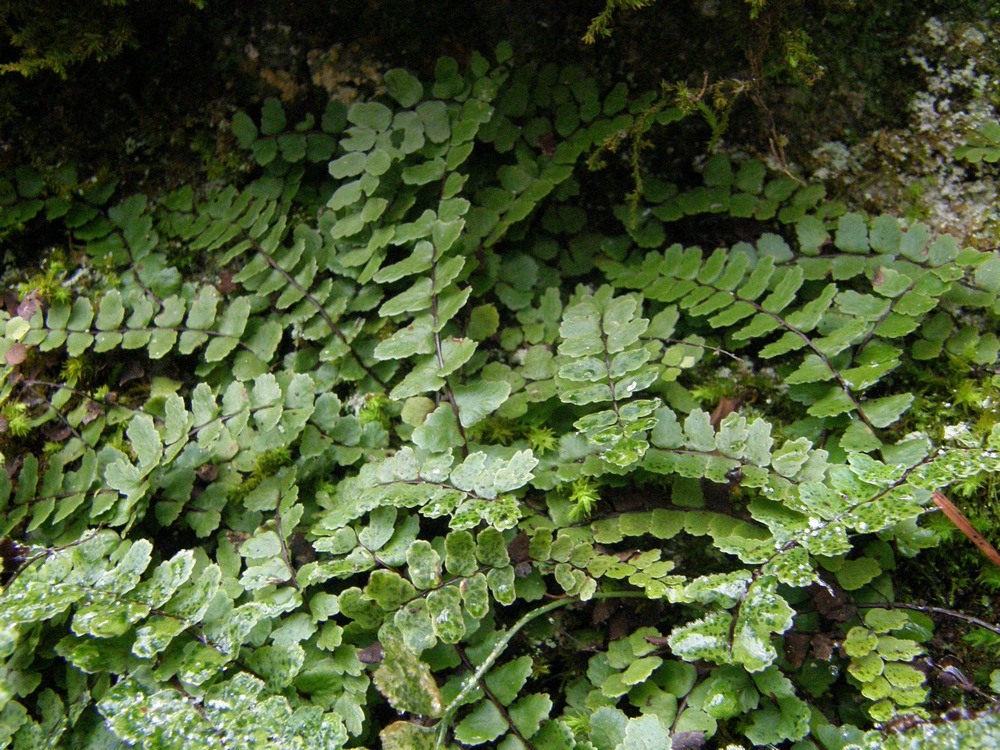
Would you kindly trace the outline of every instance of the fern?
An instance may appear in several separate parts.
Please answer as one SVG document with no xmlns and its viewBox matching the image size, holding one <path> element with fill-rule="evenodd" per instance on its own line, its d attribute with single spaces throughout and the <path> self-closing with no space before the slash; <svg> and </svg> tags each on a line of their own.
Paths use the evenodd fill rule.
<svg viewBox="0 0 1000 750">
<path fill-rule="evenodd" d="M 832 222 L 807 211 L 803 193 L 818 194 L 807 187 L 797 191 L 780 177 L 764 188 L 746 164 L 735 177 L 728 163 L 718 157 L 705 170 L 710 186 L 652 209 L 654 214 L 672 220 L 688 212 L 738 205 L 741 214 L 773 216 L 779 205 L 774 194 L 792 202 L 777 213 L 794 226 L 801 256 L 796 256 L 785 238 L 765 233 L 754 245 L 742 242 L 729 251 L 720 248 L 706 257 L 700 248 L 673 246 L 661 253 L 644 253 L 641 265 L 609 261 L 603 267 L 617 286 L 644 290 L 647 298 L 666 304 L 663 315 L 684 316 L 694 333 L 725 331 L 721 346 L 737 351 L 755 341 L 763 344 L 757 355 L 763 359 L 782 357 L 798 364 L 783 377 L 793 401 L 809 404 L 806 415 L 825 421 L 826 429 L 841 430 L 844 449 L 870 451 L 881 446 L 876 432 L 898 422 L 914 399 L 912 392 L 870 397 L 908 355 L 913 362 L 936 358 L 947 346 L 953 354 L 970 356 L 974 362 L 985 363 L 996 357 L 997 338 L 962 323 L 960 311 L 993 306 L 992 258 L 971 250 L 960 251 L 948 236 L 932 241 L 926 228 L 917 225 L 904 232 L 893 217 L 882 216 L 870 221 L 858 214 L 845 213 Z M 820 255 L 818 243 L 831 241 L 833 246 Z"/>
<path fill-rule="evenodd" d="M 612 409 L 593 412 L 575 422 L 574 427 L 587 437 L 591 443 L 602 446 L 604 459 L 619 466 L 628 466 L 643 456 L 647 447 L 641 436 L 656 423 L 650 416 L 660 403 L 655 399 L 631 400 L 631 396 L 651 386 L 659 374 L 655 367 L 644 367 L 653 353 L 638 342 L 650 321 L 635 317 L 636 299 L 627 297 L 611 298 L 611 287 L 603 287 L 592 296 L 588 295 L 565 310 L 560 331 L 562 339 L 558 352 L 568 361 L 558 368 L 556 383 L 561 401 L 578 405 L 611 402 Z"/>
<path fill-rule="evenodd" d="M 0 656 L 9 689 L 0 696 L 0 746 L 96 747 L 119 741 L 150 748 L 209 745 L 336 748 L 381 740 L 383 746 L 622 747 L 662 745 L 666 736 L 741 737 L 760 745 L 864 736 L 861 728 L 924 710 L 932 699 L 912 663 L 932 636 L 927 619 L 893 610 L 892 570 L 934 540 L 918 524 L 935 490 L 1000 468 L 1000 428 L 984 424 L 946 448 L 906 432 L 919 367 L 953 358 L 969 369 L 993 364 L 1000 344 L 984 323 L 997 313 L 998 261 L 917 226 L 851 212 L 753 160 L 736 167 L 720 155 L 705 165 L 705 186 L 686 191 L 649 179 L 638 224 L 623 205 L 593 216 L 573 204 L 588 174 L 577 165 L 587 151 L 642 119 L 650 100 L 617 87 L 606 93 L 578 70 L 511 66 L 504 46 L 494 65 L 476 54 L 465 72 L 446 58 L 426 84 L 403 70 L 386 75 L 388 96 L 290 123 L 277 100 L 233 119 L 233 132 L 259 170 L 247 185 L 110 201 L 111 193 L 45 196 L 45 178 L 27 170 L 1 185 L 3 226 L 59 220 L 88 256 L 92 281 L 64 301 L 45 291 L 44 273 L 3 313 L 0 447 L 10 471 L 0 473 L 1 532 L 31 547 L 0 595 Z M 746 407 L 727 415 L 699 408 L 705 376 L 716 357 L 775 372 L 752 376 L 782 407 L 748 397 Z M 673 221 L 703 213 L 759 221 L 759 238 L 710 251 L 668 243 Z M 795 644 L 811 635 L 844 649 L 795 661 Z M 604 624 L 617 606 L 633 607 L 625 625 Z M 384 701 L 404 716 L 383 727 Z M 821 700 L 835 726 L 816 718 Z"/>
</svg>

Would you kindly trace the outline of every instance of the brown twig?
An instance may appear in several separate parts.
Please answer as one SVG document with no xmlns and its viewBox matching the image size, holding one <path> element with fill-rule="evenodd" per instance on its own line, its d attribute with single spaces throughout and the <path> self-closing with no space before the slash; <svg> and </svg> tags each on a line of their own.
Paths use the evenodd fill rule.
<svg viewBox="0 0 1000 750">
<path fill-rule="evenodd" d="M 965 516 L 945 495 L 938 491 L 934 491 L 932 495 L 933 502 L 944 514 L 969 540 L 973 542 L 988 559 L 996 565 L 1000 567 L 1000 554 L 972 525 Z"/>
</svg>

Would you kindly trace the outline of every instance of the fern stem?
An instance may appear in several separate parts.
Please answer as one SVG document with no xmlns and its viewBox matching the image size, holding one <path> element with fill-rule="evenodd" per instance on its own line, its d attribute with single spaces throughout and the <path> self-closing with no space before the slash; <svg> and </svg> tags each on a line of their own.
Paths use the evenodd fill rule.
<svg viewBox="0 0 1000 750">
<path fill-rule="evenodd" d="M 746 366 L 750 363 L 745 359 L 721 347 L 713 346 L 706 344 L 701 344 L 683 339 L 655 337 L 649 339 L 670 344 L 677 344 L 694 347 L 713 352 L 720 355 L 724 355 Z"/>
<path fill-rule="evenodd" d="M 751 305 L 760 313 L 767 315 L 780 324 L 783 328 L 801 338 L 812 351 L 828 368 L 841 388 L 848 397 L 853 405 L 859 419 L 875 434 L 876 429 L 862 409 L 860 403 L 839 371 L 831 362 L 828 356 L 817 347 L 806 333 L 793 326 L 779 315 L 766 310 L 763 306 L 752 300 L 745 300 L 738 298 Z"/>
<path fill-rule="evenodd" d="M 1000 635 L 1000 626 L 993 625 L 976 617 L 952 610 L 944 608 L 932 606 L 893 602 L 885 603 L 861 603 L 855 602 L 854 606 L 860 609 L 883 608 L 897 608 L 926 613 L 938 614 L 965 621 Z"/>
<path fill-rule="evenodd" d="M 608 385 L 612 404 L 618 426 L 621 428 L 624 436 L 625 426 L 622 421 L 615 386 L 614 380 L 611 374 L 611 362 L 608 350 L 608 341 L 606 332 L 602 320 L 601 327 L 601 340 L 604 357 L 605 370 L 607 374 Z"/>
<path fill-rule="evenodd" d="M 313 305 L 334 334 L 347 346 L 351 355 L 368 375 L 383 389 L 387 389 L 386 383 L 368 366 L 364 362 L 351 345 L 346 336 L 322 305 L 287 272 L 273 258 L 256 240 L 247 236 L 256 251 L 264 258 L 265 262 L 280 274 L 288 284 L 297 289 L 311 305 Z"/>
<path fill-rule="evenodd" d="M 276 508 L 274 516 L 277 534 L 280 544 L 282 559 L 289 572 L 290 576 L 288 581 L 295 589 L 300 590 L 301 588 L 296 579 L 296 570 L 292 562 L 284 534 L 282 528 L 282 521 L 280 513 Z"/>
<path fill-rule="evenodd" d="M 511 732 L 522 744 L 528 750 L 535 750 L 534 746 L 528 739 L 524 737 L 511 718 L 507 709 L 496 697 L 489 688 L 484 680 L 479 680 L 479 685 L 487 699 L 491 701 L 508 726 Z M 473 666 L 465 650 L 460 644 L 456 644 L 455 648 L 462 661 L 470 670 Z"/>
<path fill-rule="evenodd" d="M 455 416 L 457 428 L 462 439 L 462 449 L 463 457 L 468 457 L 468 439 L 461 421 L 461 415 L 449 380 L 446 375 L 444 379 L 445 383 L 444 389 L 446 397 Z M 439 328 L 438 301 L 438 293 L 433 291 L 431 296 L 435 351 L 439 369 L 443 371 L 445 366 Z M 435 260 L 430 269 L 432 291 L 436 285 L 436 272 L 437 264 Z"/>
<path fill-rule="evenodd" d="M 444 746 L 444 735 L 450 723 L 450 719 L 467 695 L 478 686 L 485 675 L 504 651 L 515 635 L 528 624 L 539 617 L 568 604 L 577 603 L 581 601 L 573 597 L 566 597 L 548 603 L 524 615 L 506 632 L 476 671 L 465 683 L 459 693 L 444 711 L 438 726 L 437 746 Z M 596 593 L 590 598 L 593 600 L 619 598 L 647 598 L 645 591 L 620 591 L 616 592 Z"/>
<path fill-rule="evenodd" d="M 73 436 L 83 442 L 83 438 L 80 432 L 71 424 L 67 418 L 52 402 L 45 393 L 41 391 L 39 387 L 32 383 L 26 382 L 23 387 L 30 389 L 37 394 L 40 399 L 45 402 L 60 422 L 62 422 L 65 428 L 68 429 Z"/>
<path fill-rule="evenodd" d="M 875 338 L 875 332 L 889 317 L 895 311 L 895 307 L 899 301 L 903 299 L 903 296 L 913 290 L 917 283 L 915 279 L 899 296 L 892 298 L 886 310 L 872 325 L 868 333 L 856 347 L 854 359 L 856 359 Z"/>
</svg>

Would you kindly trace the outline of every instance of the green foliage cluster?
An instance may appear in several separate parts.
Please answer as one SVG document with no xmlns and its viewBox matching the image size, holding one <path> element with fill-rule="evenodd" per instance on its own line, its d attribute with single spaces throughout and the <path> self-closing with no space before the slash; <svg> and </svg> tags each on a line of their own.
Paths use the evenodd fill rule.
<svg viewBox="0 0 1000 750">
<path fill-rule="evenodd" d="M 912 706 L 921 704 L 926 700 L 927 690 L 924 686 L 926 674 L 910 664 L 923 650 L 913 638 L 899 638 L 889 633 L 911 625 L 906 613 L 881 609 L 870 609 L 864 615 L 864 625 L 854 626 L 849 630 L 843 645 L 844 652 L 851 658 L 848 671 L 861 685 L 861 692 L 867 699 L 879 701 L 867 709 L 876 720 L 889 721 L 900 706 Z"/>
<path fill-rule="evenodd" d="M 1000 123 L 991 122 L 985 124 L 980 128 L 970 133 L 968 145 L 956 149 L 956 157 L 960 158 L 975 164 L 982 162 L 993 164 L 1000 160 Z"/>
<path fill-rule="evenodd" d="M 699 114 L 710 129 L 709 147 L 714 150 L 727 130 L 734 106 L 742 97 L 748 97 L 757 109 L 771 144 L 772 155 L 786 169 L 783 145 L 789 138 L 778 132 L 774 115 L 766 103 L 765 88 L 776 80 L 788 79 L 805 89 L 823 77 L 825 70 L 813 48 L 812 39 L 795 11 L 800 4 L 797 0 L 734 0 L 674 10 L 685 25 L 692 18 L 710 19 L 709 34 L 727 38 L 727 47 L 738 52 L 741 59 L 739 72 L 727 77 L 714 77 L 700 69 L 681 69 L 660 83 L 661 97 L 647 109 L 647 116 L 637 118 L 627 131 L 619 132 L 603 146 L 615 152 L 626 139 L 631 147 L 633 178 L 640 193 L 643 175 L 641 152 L 651 145 L 648 138 L 659 114 L 666 108 L 675 106 L 681 115 Z M 655 4 L 655 0 L 606 0 L 604 8 L 590 23 L 583 37 L 584 43 L 593 44 L 600 39 L 612 36 L 615 17 L 644 9 Z"/>
<path fill-rule="evenodd" d="M 24 0 L 3 0 L 0 4 L 0 35 L 7 46 L 19 52 L 16 59 L 0 63 L 0 74 L 15 73 L 28 77 L 47 71 L 65 77 L 70 68 L 89 60 L 105 61 L 117 55 L 132 41 L 133 31 L 128 5 L 134 4 L 134 0 L 44 0 L 40 2 Z M 189 0 L 194 6 L 203 7 L 204 0 Z"/>
<path fill-rule="evenodd" d="M 336 747 L 660 748 L 709 741 L 837 750 L 879 740 L 872 724 L 930 710 L 928 692 L 913 663 L 932 634 L 927 617 L 894 609 L 892 571 L 936 538 L 918 524 L 935 489 L 1000 467 L 1000 429 L 987 424 L 946 445 L 909 432 L 914 384 L 927 363 L 946 361 L 966 377 L 995 363 L 1000 260 L 891 217 L 854 213 L 755 161 L 709 160 L 700 189 L 646 180 L 637 215 L 581 164 L 588 152 L 647 115 L 652 96 L 602 90 L 578 69 L 511 65 L 504 46 L 494 64 L 475 54 L 467 71 L 445 57 L 428 84 L 399 69 L 385 76 L 391 100 L 329 105 L 323 115 L 292 124 L 277 100 L 233 119 L 233 132 L 260 170 L 250 184 L 112 201 L 110 192 L 47 193 L 42 176 L 27 170 L 0 184 L 0 225 L 20 234 L 40 225 L 64 228 L 84 271 L 72 279 L 27 288 L 1 315 L 1 532 L 26 545 L 25 560 L 0 594 L 1 747 Z M 756 238 L 708 250 L 668 242 L 682 222 L 724 220 L 756 226 Z M 694 394 L 722 363 L 745 407 L 710 415 Z"/>
</svg>

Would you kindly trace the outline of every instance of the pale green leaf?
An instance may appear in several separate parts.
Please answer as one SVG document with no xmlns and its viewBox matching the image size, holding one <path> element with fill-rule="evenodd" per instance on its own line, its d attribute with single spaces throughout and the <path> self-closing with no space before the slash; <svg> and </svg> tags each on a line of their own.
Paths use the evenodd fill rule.
<svg viewBox="0 0 1000 750">
<path fill-rule="evenodd" d="M 471 533 L 464 531 L 455 531 L 445 536 L 445 569 L 451 574 L 457 576 L 468 576 L 475 572 L 476 568 L 475 547 L 475 541 Z"/>
<path fill-rule="evenodd" d="M 380 607 L 388 612 L 393 612 L 416 596 L 416 590 L 412 584 L 397 573 L 386 569 L 375 569 L 371 574 L 367 585 L 364 590 L 364 596 L 377 603 Z"/>
<path fill-rule="evenodd" d="M 762 579 L 750 587 L 747 595 L 741 604 L 733 631 L 732 654 L 733 660 L 742 663 L 749 672 L 757 672 L 769 667 L 778 656 L 771 642 L 773 635 L 783 633 L 791 627 L 794 611 L 782 597 L 776 593 L 776 585 L 766 583 L 766 579 Z"/>
<path fill-rule="evenodd" d="M 383 750 L 435 750 L 438 746 L 436 727 L 426 727 L 407 721 L 396 721 L 381 730 L 379 737 L 381 741 Z"/>
<path fill-rule="evenodd" d="M 459 415 L 463 427 L 469 427 L 477 423 L 501 406 L 510 395 L 511 387 L 508 382 L 500 381 L 485 381 L 481 380 L 467 386 L 458 386 L 453 389 L 454 398 L 459 410 Z"/>
<path fill-rule="evenodd" d="M 408 648 L 415 653 L 420 653 L 425 650 L 431 648 L 438 642 L 433 628 L 433 624 L 424 599 L 416 599 L 398 610 L 394 616 L 393 623 L 399 629 L 402 638 Z"/>
<path fill-rule="evenodd" d="M 452 406 L 448 403 L 442 403 L 432 412 L 426 416 L 424 420 L 414 431 L 412 437 L 414 444 L 423 449 L 433 453 L 440 453 L 459 446 L 463 444 L 463 438 Z"/>
<path fill-rule="evenodd" d="M 187 319 L 188 328 L 196 330 L 209 330 L 215 322 L 217 306 L 221 298 L 215 287 L 207 284 L 201 288 L 191 304 Z"/>
<path fill-rule="evenodd" d="M 429 667 L 404 645 L 384 638 L 386 648 L 385 657 L 373 676 L 373 680 L 377 688 L 395 709 L 427 717 L 439 717 L 443 709 L 442 699 Z"/>
<path fill-rule="evenodd" d="M 522 656 L 498 667 L 494 667 L 486 676 L 485 681 L 487 686 L 496 699 L 504 706 L 508 706 L 517 698 L 532 672 L 533 662 L 530 656 Z"/>
<path fill-rule="evenodd" d="M 616 750 L 624 739 L 627 726 L 629 721 L 623 712 L 613 707 L 604 706 L 594 711 L 589 720 L 591 741 L 597 750 Z"/>
<path fill-rule="evenodd" d="M 274 531 L 268 530 L 254 536 L 249 539 L 240 546 L 240 553 L 243 557 L 252 558 L 272 558 L 278 556 L 281 552 L 281 541 Z"/>
<path fill-rule="evenodd" d="M 459 587 L 454 583 L 431 591 L 426 598 L 427 609 L 432 621 L 435 633 L 443 643 L 459 643 L 465 634 L 465 627 L 462 609 L 462 596 Z"/>
<path fill-rule="evenodd" d="M 130 423 L 126 432 L 139 460 L 139 468 L 142 475 L 146 474 L 159 463 L 162 456 L 162 442 L 150 416 L 146 414 L 138 414 Z"/>
<path fill-rule="evenodd" d="M 468 745 L 480 745 L 495 740 L 507 731 L 508 726 L 502 715 L 493 703 L 485 701 L 480 703 L 455 727 L 454 734 L 456 740 Z"/>
<path fill-rule="evenodd" d="M 728 612 L 718 611 L 676 628 L 670 634 L 668 642 L 673 653 L 687 661 L 707 660 L 720 664 L 730 663 L 730 629 L 732 625 L 732 617 Z"/>
<path fill-rule="evenodd" d="M 630 719 L 625 729 L 625 734 L 621 743 L 617 745 L 616 750 L 670 750 L 672 746 L 671 738 L 657 718 L 651 714 Z"/>
<path fill-rule="evenodd" d="M 711 452 L 715 450 L 715 430 L 710 421 L 710 415 L 705 411 L 698 409 L 691 412 L 684 422 L 684 430 L 687 446 L 694 450 L 706 452 Z"/>
<path fill-rule="evenodd" d="M 869 246 L 868 229 L 864 217 L 856 213 L 847 213 L 840 217 L 838 224 L 834 242 L 837 247 L 845 252 L 862 254 L 868 252 Z"/>
<path fill-rule="evenodd" d="M 347 118 L 349 122 L 379 132 L 386 130 L 392 122 L 392 111 L 384 105 L 376 102 L 359 102 L 354 104 L 348 109 Z"/>
<path fill-rule="evenodd" d="M 416 317 L 411 324 L 393 333 L 390 337 L 379 343 L 375 350 L 375 357 L 381 360 L 402 359 L 417 354 L 429 354 L 434 351 L 433 322 L 430 314 Z"/>
<path fill-rule="evenodd" d="M 548 694 L 533 693 L 521 698 L 509 708 L 508 712 L 512 722 L 521 735 L 526 738 L 531 738 L 537 733 L 543 721 L 548 720 L 553 704 Z"/>
<path fill-rule="evenodd" d="M 842 565 L 835 573 L 837 581 L 843 589 L 850 591 L 856 590 L 869 583 L 877 577 L 882 571 L 877 561 L 869 557 L 861 557 L 853 560 L 844 560 Z"/>
<path fill-rule="evenodd" d="M 913 401 L 914 397 L 911 393 L 904 393 L 863 402 L 861 407 L 871 424 L 880 428 L 888 427 L 896 422 L 909 407 Z"/>
<path fill-rule="evenodd" d="M 420 589 L 431 589 L 437 586 L 440 580 L 441 572 L 441 560 L 436 550 L 425 540 L 419 540 L 412 543 L 408 550 L 406 555 L 409 577 L 413 584 Z"/>
</svg>

